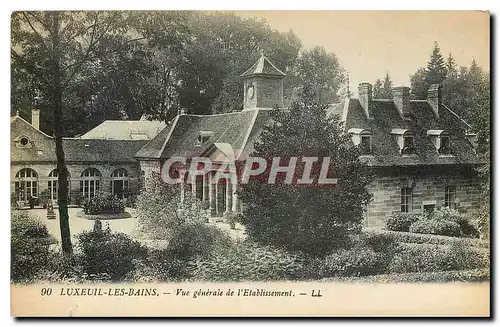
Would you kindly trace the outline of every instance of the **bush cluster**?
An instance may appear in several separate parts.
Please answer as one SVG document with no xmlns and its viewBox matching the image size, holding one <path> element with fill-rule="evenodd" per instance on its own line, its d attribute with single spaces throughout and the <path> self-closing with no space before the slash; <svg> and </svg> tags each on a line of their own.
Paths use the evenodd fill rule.
<svg viewBox="0 0 500 327">
<path fill-rule="evenodd" d="M 422 218 L 421 215 L 409 213 L 402 212 L 398 212 L 389 217 L 386 222 L 386 227 L 388 230 L 395 231 L 408 232 L 412 224 Z"/>
<path fill-rule="evenodd" d="M 77 236 L 77 250 L 81 251 L 77 255 L 76 259 L 82 270 L 90 278 L 94 277 L 100 279 L 104 276 L 108 276 L 111 281 L 119 281 L 124 279 L 135 270 L 138 263 L 146 258 L 147 253 L 147 249 L 135 241 L 125 234 L 106 231 L 85 231 Z"/>
<path fill-rule="evenodd" d="M 11 280 L 15 282 L 26 281 L 30 279 L 39 272 L 45 268 L 48 262 L 49 249 L 49 245 L 55 241 L 50 235 L 46 226 L 39 221 L 29 216 L 26 212 L 20 211 L 13 211 L 11 217 Z"/>
<path fill-rule="evenodd" d="M 193 277 L 194 262 L 208 258 L 216 248 L 229 248 L 232 244 L 232 240 L 226 232 L 214 226 L 204 225 L 189 225 L 178 229 L 171 239 L 166 249 L 151 250 L 148 259 L 148 273 L 154 275 L 156 279 L 161 281 L 180 280 L 185 280 Z"/>
<path fill-rule="evenodd" d="M 489 255 L 488 251 L 479 251 L 473 248 L 457 243 L 450 246 L 446 246 L 423 244 L 407 244 L 401 243 L 398 248 L 388 268 L 388 273 L 430 272 L 437 271 L 470 270 L 470 269 L 489 268 Z"/>
<path fill-rule="evenodd" d="M 475 238 L 479 237 L 479 233 L 477 229 L 468 217 L 455 210 L 446 207 L 442 207 L 430 214 L 395 213 L 386 220 L 386 229 L 391 231 L 408 232 L 424 234 L 429 234 L 459 237 L 470 237 Z"/>
<path fill-rule="evenodd" d="M 456 243 L 462 244 L 466 246 L 470 246 L 482 248 L 489 248 L 489 242 L 482 240 L 478 239 L 466 238 L 461 238 L 451 237 L 439 235 L 425 234 L 421 234 L 406 232 L 400 232 L 384 230 L 368 229 L 364 229 L 363 234 L 374 236 L 375 235 L 383 235 L 390 238 L 394 241 L 398 243 L 406 243 L 427 244 L 448 245 L 452 245 Z"/>
<path fill-rule="evenodd" d="M 179 186 L 165 183 L 159 174 L 154 174 L 151 178 L 147 180 L 145 186 L 137 198 L 136 204 L 138 216 L 138 221 L 140 229 L 151 238 L 169 240 L 176 232 L 176 230 L 186 225 L 197 225 L 205 223 L 207 214 L 203 203 L 194 198 L 191 193 L 186 191 L 182 202 L 181 199 Z"/>
<path fill-rule="evenodd" d="M 205 259 L 195 261 L 194 280 L 219 282 L 228 281 L 261 281 L 292 280 L 302 278 L 304 269 L 304 257 L 299 254 L 295 254 L 276 248 L 269 246 L 264 246 L 248 241 L 242 241 L 230 247 L 218 247 Z"/>
<path fill-rule="evenodd" d="M 113 195 L 108 193 L 101 193 L 89 199 L 84 199 L 82 206 L 85 214 L 93 215 L 102 214 L 117 214 L 125 212 L 125 202 Z"/>
<path fill-rule="evenodd" d="M 423 219 L 413 223 L 410 227 L 409 231 L 413 233 L 430 234 L 458 237 L 461 236 L 460 226 L 458 223 L 448 220 L 427 219 Z"/>
<path fill-rule="evenodd" d="M 435 211 L 432 218 L 436 220 L 450 221 L 455 223 L 459 225 L 460 232 L 461 236 L 468 237 L 477 238 L 479 237 L 479 233 L 478 229 L 466 215 L 462 214 L 456 210 L 447 207 L 443 207 Z"/>
<path fill-rule="evenodd" d="M 406 273 L 398 274 L 390 274 L 367 276 L 361 279 L 359 278 L 336 278 L 331 281 L 339 280 L 343 282 L 350 281 L 360 281 L 379 284 L 382 283 L 441 283 L 454 282 L 471 283 L 486 282 L 490 280 L 490 273 L 489 269 L 474 269 L 472 270 L 448 271 Z"/>
</svg>

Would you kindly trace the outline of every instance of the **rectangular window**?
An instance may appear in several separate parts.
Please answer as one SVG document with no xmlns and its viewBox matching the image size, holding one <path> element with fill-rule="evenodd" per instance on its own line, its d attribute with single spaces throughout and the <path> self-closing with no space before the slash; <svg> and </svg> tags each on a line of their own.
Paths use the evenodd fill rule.
<svg viewBox="0 0 500 327">
<path fill-rule="evenodd" d="M 408 187 L 404 187 L 402 188 L 401 189 L 401 212 L 411 212 L 412 210 L 412 188 Z"/>
<path fill-rule="evenodd" d="M 445 201 L 444 206 L 453 209 L 455 209 L 456 191 L 456 187 L 454 186 L 447 186 L 445 189 Z"/>
<path fill-rule="evenodd" d="M 402 154 L 413 154 L 414 152 L 414 140 L 413 136 L 404 136 L 403 141 L 403 145 Z"/>
<path fill-rule="evenodd" d="M 371 146 L 371 137 L 366 135 L 365 136 L 361 136 L 361 146 L 362 154 L 371 154 L 372 151 Z"/>
</svg>

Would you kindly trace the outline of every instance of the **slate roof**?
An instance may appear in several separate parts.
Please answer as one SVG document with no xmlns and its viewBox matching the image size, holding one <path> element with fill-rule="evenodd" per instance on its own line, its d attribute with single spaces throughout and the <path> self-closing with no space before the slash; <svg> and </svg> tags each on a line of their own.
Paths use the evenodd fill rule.
<svg viewBox="0 0 500 327">
<path fill-rule="evenodd" d="M 134 157 L 144 159 L 165 159 L 174 156 L 194 157 L 202 155 L 211 146 L 215 143 L 225 143 L 230 144 L 237 158 L 241 160 L 246 156 L 253 151 L 253 146 L 262 128 L 269 120 L 269 110 L 263 109 L 255 109 L 238 112 L 212 115 L 193 115 L 189 114 L 177 116 L 175 120 L 154 138 L 138 151 Z M 202 144 L 198 142 L 198 134 L 202 131 L 214 133 L 207 141 Z"/>
<path fill-rule="evenodd" d="M 65 152 L 65 158 L 67 163 L 78 162 L 136 162 L 133 156 L 147 141 L 89 139 L 71 138 L 63 138 L 63 148 Z M 11 162 L 55 162 L 56 158 L 54 138 L 32 127 L 31 124 L 20 117 L 16 116 L 11 119 L 11 156 Z M 25 148 L 19 148 L 16 144 L 15 140 L 22 136 L 27 137 L 31 143 L 31 147 Z"/>
<path fill-rule="evenodd" d="M 142 139 L 151 140 L 166 126 L 164 122 L 159 121 L 137 120 L 139 121 L 116 120 L 107 120 L 81 136 L 82 139 L 104 139 L 127 140 L 133 140 Z"/>
<path fill-rule="evenodd" d="M 239 76 L 243 77 L 247 77 L 259 75 L 271 76 L 284 77 L 286 74 L 279 69 L 266 57 L 262 54 L 258 60 L 247 70 Z"/>
<path fill-rule="evenodd" d="M 349 99 L 341 111 L 340 106 L 331 107 L 328 111 L 332 114 L 342 113 L 345 131 L 353 128 L 370 130 L 372 134 L 372 149 L 373 155 L 364 155 L 360 159 L 370 166 L 380 167 L 397 166 L 442 165 L 465 164 L 478 164 L 479 160 L 472 146 L 465 136 L 465 126 L 462 120 L 455 114 L 445 107 L 440 108 L 439 120 L 426 100 L 410 100 L 410 120 L 403 120 L 392 100 L 372 100 L 373 119 L 368 119 L 358 99 Z M 453 156 L 440 156 L 427 134 L 427 130 L 443 130 L 450 133 L 450 143 Z M 390 134 L 393 129 L 408 129 L 414 133 L 415 155 L 401 155 L 395 136 Z"/>
</svg>

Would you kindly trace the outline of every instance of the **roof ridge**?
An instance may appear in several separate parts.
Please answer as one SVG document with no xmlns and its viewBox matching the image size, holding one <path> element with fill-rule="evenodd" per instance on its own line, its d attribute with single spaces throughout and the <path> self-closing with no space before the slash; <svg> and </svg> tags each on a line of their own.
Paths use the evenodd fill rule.
<svg viewBox="0 0 500 327">
<path fill-rule="evenodd" d="M 254 127 L 255 123 L 256 120 L 259 113 L 259 109 L 255 110 L 254 116 L 253 116 L 249 127 L 246 134 L 240 150 L 236 158 L 239 158 L 244 150 L 245 148 L 251 133 Z"/>
<path fill-rule="evenodd" d="M 457 114 L 452 110 L 449 108 L 443 103 L 442 102 L 442 106 L 446 109 L 453 115 L 457 118 L 470 129 L 472 129 L 472 126 L 469 124 Z"/>
<path fill-rule="evenodd" d="M 40 133 L 46 137 L 53 139 L 53 136 L 51 136 L 45 133 L 39 129 L 37 129 L 30 123 L 25 120 L 25 119 L 18 115 L 16 115 L 12 120 L 11 118 L 11 123 L 12 123 L 17 119 L 19 119 L 26 124 L 36 131 Z"/>
<path fill-rule="evenodd" d="M 179 119 L 180 115 L 178 115 L 175 119 L 170 127 L 170 130 L 159 152 L 159 155 L 158 155 L 160 158 L 175 128 Z M 145 146 L 150 143 L 148 142 Z M 167 128 L 167 127 L 168 126 L 164 127 Z M 154 138 L 151 140 L 152 141 Z"/>
</svg>

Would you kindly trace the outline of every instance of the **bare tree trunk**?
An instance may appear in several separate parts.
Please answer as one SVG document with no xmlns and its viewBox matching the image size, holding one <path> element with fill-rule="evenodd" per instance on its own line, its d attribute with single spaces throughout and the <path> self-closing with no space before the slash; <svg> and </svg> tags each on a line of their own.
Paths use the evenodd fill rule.
<svg viewBox="0 0 500 327">
<path fill-rule="evenodd" d="M 52 12 L 53 20 L 52 32 L 53 42 L 53 74 L 52 97 L 54 132 L 56 151 L 58 178 L 58 198 L 60 229 L 62 244 L 62 251 L 67 256 L 72 256 L 72 250 L 71 237 L 69 225 L 68 202 L 67 168 L 66 167 L 62 138 L 63 131 L 62 114 L 62 89 L 60 65 L 61 52 L 59 34 L 59 12 Z"/>
</svg>

